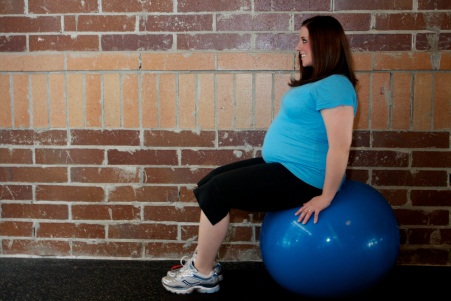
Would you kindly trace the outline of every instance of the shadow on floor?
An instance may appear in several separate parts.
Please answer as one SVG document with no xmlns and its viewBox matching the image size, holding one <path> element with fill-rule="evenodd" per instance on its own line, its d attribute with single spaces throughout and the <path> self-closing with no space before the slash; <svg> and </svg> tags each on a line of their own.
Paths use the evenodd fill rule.
<svg viewBox="0 0 451 301">
<path fill-rule="evenodd" d="M 237 301 L 262 299 L 267 300 L 287 301 L 294 300 L 315 300 L 307 297 L 297 295 L 286 290 L 277 284 L 270 276 L 261 262 L 222 262 L 224 279 L 221 283 L 221 288 L 219 292 L 212 294 L 206 294 L 194 293 L 190 295 L 178 295 L 167 292 L 161 285 L 161 278 L 171 266 L 175 265 L 179 261 L 138 261 L 63 259 L 23 258 L 0 258 L 0 301 L 91 301 L 154 300 L 158 301 L 219 300 Z M 345 300 L 369 300 L 387 298 L 417 299 L 421 295 L 426 295 L 428 300 L 440 297 L 444 294 L 449 294 L 448 289 L 451 277 L 451 267 L 423 266 L 396 266 L 392 272 L 382 281 L 364 293 Z"/>
</svg>

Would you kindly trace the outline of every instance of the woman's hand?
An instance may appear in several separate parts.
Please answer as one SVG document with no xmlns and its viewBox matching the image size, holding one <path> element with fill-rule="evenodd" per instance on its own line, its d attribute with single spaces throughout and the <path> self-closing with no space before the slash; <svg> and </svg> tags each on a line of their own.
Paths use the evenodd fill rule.
<svg viewBox="0 0 451 301">
<path fill-rule="evenodd" d="M 326 197 L 326 196 L 321 195 L 313 198 L 309 201 L 303 204 L 303 205 L 297 212 L 296 210 L 295 216 L 299 216 L 298 221 L 299 222 L 303 224 L 306 224 L 313 215 L 313 219 L 314 223 L 317 223 L 319 217 L 319 213 L 323 210 L 329 206 L 332 200 L 331 199 Z"/>
</svg>

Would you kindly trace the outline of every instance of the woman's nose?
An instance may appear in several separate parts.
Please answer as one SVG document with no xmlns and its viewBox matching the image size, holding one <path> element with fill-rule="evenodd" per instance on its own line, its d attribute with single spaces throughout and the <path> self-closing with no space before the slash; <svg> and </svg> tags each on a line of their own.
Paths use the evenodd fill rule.
<svg viewBox="0 0 451 301">
<path fill-rule="evenodd" d="M 298 43 L 295 48 L 296 49 L 294 50 L 301 51 L 302 44 L 300 43 Z"/>
</svg>

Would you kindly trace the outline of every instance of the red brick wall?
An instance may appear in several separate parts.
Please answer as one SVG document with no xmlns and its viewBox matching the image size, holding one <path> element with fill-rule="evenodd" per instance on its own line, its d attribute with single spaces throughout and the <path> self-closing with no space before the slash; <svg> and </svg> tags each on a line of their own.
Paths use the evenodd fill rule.
<svg viewBox="0 0 451 301">
<path fill-rule="evenodd" d="M 0 256 L 49 256 L 103 258 L 175 259 L 192 251 L 196 239 L 199 210 L 191 192 L 197 180 L 218 165 L 259 155 L 264 133 L 276 113 L 290 75 L 295 74 L 295 48 L 302 19 L 315 14 L 332 14 L 342 22 L 352 45 L 359 81 L 358 93 L 360 104 L 348 174 L 350 178 L 368 183 L 379 190 L 391 204 L 400 224 L 401 242 L 399 264 L 451 265 L 451 145 L 451 0 L 362 1 L 358 0 L 309 1 L 255 0 L 200 1 L 184 0 L 137 1 L 105 0 L 0 0 Z M 233 214 L 230 232 L 220 255 L 223 260 L 260 260 L 258 236 L 264 214 L 237 211 Z"/>
</svg>

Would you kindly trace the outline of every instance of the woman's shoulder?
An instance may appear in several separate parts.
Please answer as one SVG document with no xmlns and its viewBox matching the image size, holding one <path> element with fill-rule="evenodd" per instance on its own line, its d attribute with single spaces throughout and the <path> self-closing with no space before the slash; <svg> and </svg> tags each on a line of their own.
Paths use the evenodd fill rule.
<svg viewBox="0 0 451 301">
<path fill-rule="evenodd" d="M 331 89 L 350 89 L 354 90 L 354 88 L 351 82 L 345 75 L 337 74 L 333 74 L 320 80 L 314 83 L 315 89 L 323 89 L 328 87 Z"/>
<path fill-rule="evenodd" d="M 337 82 L 341 84 L 347 83 L 351 84 L 351 82 L 345 75 L 339 74 L 333 74 L 323 79 L 322 81 L 327 82 Z"/>
<path fill-rule="evenodd" d="M 327 77 L 317 82 L 315 86 L 311 91 L 311 93 L 315 98 L 320 99 L 333 99 L 337 100 L 342 99 L 350 99 L 348 98 L 357 99 L 356 91 L 350 80 L 344 75 L 335 74 Z"/>
</svg>

